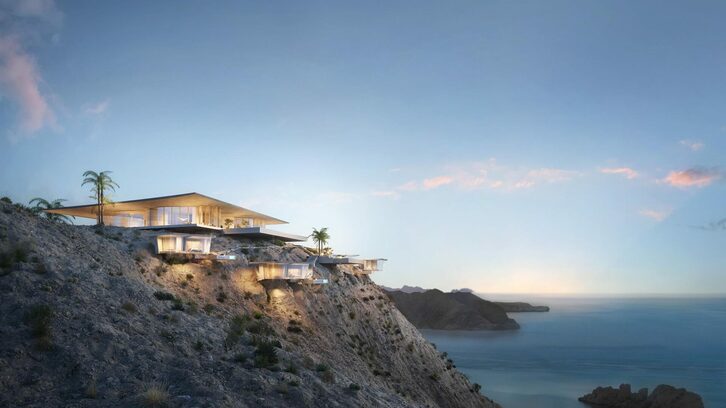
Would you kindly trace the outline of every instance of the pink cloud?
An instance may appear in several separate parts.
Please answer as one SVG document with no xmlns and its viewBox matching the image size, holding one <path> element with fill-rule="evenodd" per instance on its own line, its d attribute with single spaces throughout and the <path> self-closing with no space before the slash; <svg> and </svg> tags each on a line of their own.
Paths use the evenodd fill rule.
<svg viewBox="0 0 726 408">
<path fill-rule="evenodd" d="M 0 37 L 0 87 L 20 106 L 20 129 L 26 133 L 34 133 L 47 126 L 56 127 L 55 115 L 45 98 L 40 92 L 39 87 L 41 80 L 34 61 L 22 48 L 16 37 Z"/>
<path fill-rule="evenodd" d="M 455 180 L 451 177 L 447 176 L 438 176 L 433 178 L 425 179 L 422 184 L 424 189 L 427 190 L 434 189 L 451 183 Z"/>
<path fill-rule="evenodd" d="M 681 171 L 671 171 L 661 182 L 677 187 L 685 188 L 692 187 L 705 187 L 722 178 L 723 174 L 718 169 L 710 168 L 693 168 Z"/>
<path fill-rule="evenodd" d="M 600 168 L 600 172 L 604 174 L 609 174 L 622 175 L 628 179 L 633 179 L 638 177 L 638 172 L 631 168 L 627 167 L 619 167 L 615 168 Z"/>
<path fill-rule="evenodd" d="M 654 220 L 659 222 L 664 220 L 666 218 L 671 214 L 672 210 L 660 210 L 648 209 L 644 209 L 640 211 L 639 210 L 639 214 L 643 216 Z"/>
<path fill-rule="evenodd" d="M 702 149 L 705 145 L 705 144 L 699 141 L 685 140 L 681 140 L 679 143 L 693 151 L 698 151 Z"/>
</svg>

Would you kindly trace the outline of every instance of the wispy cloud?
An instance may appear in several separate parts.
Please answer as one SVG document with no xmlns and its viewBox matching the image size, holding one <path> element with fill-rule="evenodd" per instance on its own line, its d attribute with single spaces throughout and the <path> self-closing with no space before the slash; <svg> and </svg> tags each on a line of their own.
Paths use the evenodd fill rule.
<svg viewBox="0 0 726 408">
<path fill-rule="evenodd" d="M 709 185 L 723 177 L 723 172 L 716 168 L 702 168 L 692 168 L 680 171 L 672 171 L 660 182 L 676 187 L 684 188 L 695 187 L 704 187 Z"/>
<path fill-rule="evenodd" d="M 638 172 L 631 168 L 627 167 L 617 167 L 613 168 L 600 168 L 600 172 L 604 174 L 608 174 L 621 175 L 628 179 L 634 179 L 638 177 Z"/>
<path fill-rule="evenodd" d="M 660 222 L 667 218 L 672 212 L 672 210 L 662 210 L 648 209 L 644 209 L 639 211 L 639 215 L 649 218 L 658 222 Z"/>
<path fill-rule="evenodd" d="M 83 112 L 88 115 L 100 115 L 106 112 L 110 105 L 110 101 L 108 99 L 92 104 L 87 105 L 83 108 Z"/>
<path fill-rule="evenodd" d="M 428 190 L 434 189 L 451 183 L 455 180 L 449 176 L 437 176 L 432 178 L 424 179 L 422 183 L 423 189 Z"/>
<path fill-rule="evenodd" d="M 0 88 L 18 107 L 19 116 L 17 129 L 11 132 L 13 138 L 29 136 L 45 128 L 57 128 L 56 116 L 49 102 L 49 96 L 42 91 L 43 80 L 36 61 L 27 49 L 27 43 L 38 40 L 42 32 L 41 27 L 55 29 L 60 26 L 63 16 L 52 0 L 0 0 Z"/>
<path fill-rule="evenodd" d="M 411 180 L 388 190 L 376 191 L 371 195 L 382 197 L 398 197 L 403 193 L 420 191 L 429 191 L 448 186 L 454 187 L 460 190 L 479 190 L 483 189 L 498 190 L 516 190 L 530 188 L 539 185 L 566 182 L 580 175 L 580 172 L 554 168 L 537 168 L 533 169 L 521 168 L 512 168 L 498 164 L 494 158 L 484 161 L 444 166 L 438 175 L 417 180 Z"/>
<path fill-rule="evenodd" d="M 679 142 L 681 145 L 686 147 L 693 151 L 698 151 L 704 148 L 705 146 L 704 142 L 685 139 Z"/>
</svg>

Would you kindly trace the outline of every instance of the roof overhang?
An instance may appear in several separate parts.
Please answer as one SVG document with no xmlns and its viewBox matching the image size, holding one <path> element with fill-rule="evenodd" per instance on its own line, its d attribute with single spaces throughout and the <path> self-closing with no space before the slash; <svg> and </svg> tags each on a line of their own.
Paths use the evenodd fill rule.
<svg viewBox="0 0 726 408">
<path fill-rule="evenodd" d="M 178 207 L 217 206 L 221 208 L 223 218 L 246 217 L 261 219 L 267 224 L 287 224 L 287 222 L 258 212 L 197 193 L 190 193 L 141 199 L 116 202 L 104 205 L 104 215 L 112 216 L 122 214 L 143 214 L 151 208 L 162 207 Z M 58 209 L 46 210 L 47 212 L 85 218 L 96 218 L 97 204 L 63 207 Z"/>
</svg>

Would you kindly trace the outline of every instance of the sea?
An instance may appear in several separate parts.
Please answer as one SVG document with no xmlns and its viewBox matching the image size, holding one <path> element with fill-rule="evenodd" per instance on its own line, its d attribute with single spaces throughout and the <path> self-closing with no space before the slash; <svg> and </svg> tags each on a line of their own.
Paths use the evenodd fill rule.
<svg viewBox="0 0 726 408">
<path fill-rule="evenodd" d="M 533 304 L 550 306 L 551 311 L 543 313 L 510 313 L 522 328 L 514 331 L 446 331 L 422 330 L 424 336 L 442 352 L 446 352 L 460 371 L 482 386 L 481 392 L 507 408 L 580 408 L 587 407 L 576 399 L 598 386 L 616 386 L 629 382 L 634 390 L 645 387 L 651 390 L 659 384 L 668 384 L 689 389 L 701 395 L 707 408 L 726 408 L 726 298 L 697 298 L 641 297 L 599 298 L 536 296 L 509 296 L 480 294 L 484 299 L 506 301 L 526 301 Z"/>
</svg>

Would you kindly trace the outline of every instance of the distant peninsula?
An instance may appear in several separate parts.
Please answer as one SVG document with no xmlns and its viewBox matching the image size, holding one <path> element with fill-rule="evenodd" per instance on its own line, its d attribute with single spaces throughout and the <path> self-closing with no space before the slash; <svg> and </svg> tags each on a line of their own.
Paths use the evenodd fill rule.
<svg viewBox="0 0 726 408">
<path fill-rule="evenodd" d="M 446 293 L 436 289 L 409 293 L 395 290 L 388 292 L 390 298 L 405 317 L 418 328 L 423 329 L 450 330 L 511 330 L 518 329 L 519 325 L 515 320 L 508 317 L 505 310 L 495 303 L 484 300 L 471 293 L 465 292 L 454 292 Z"/>
</svg>

